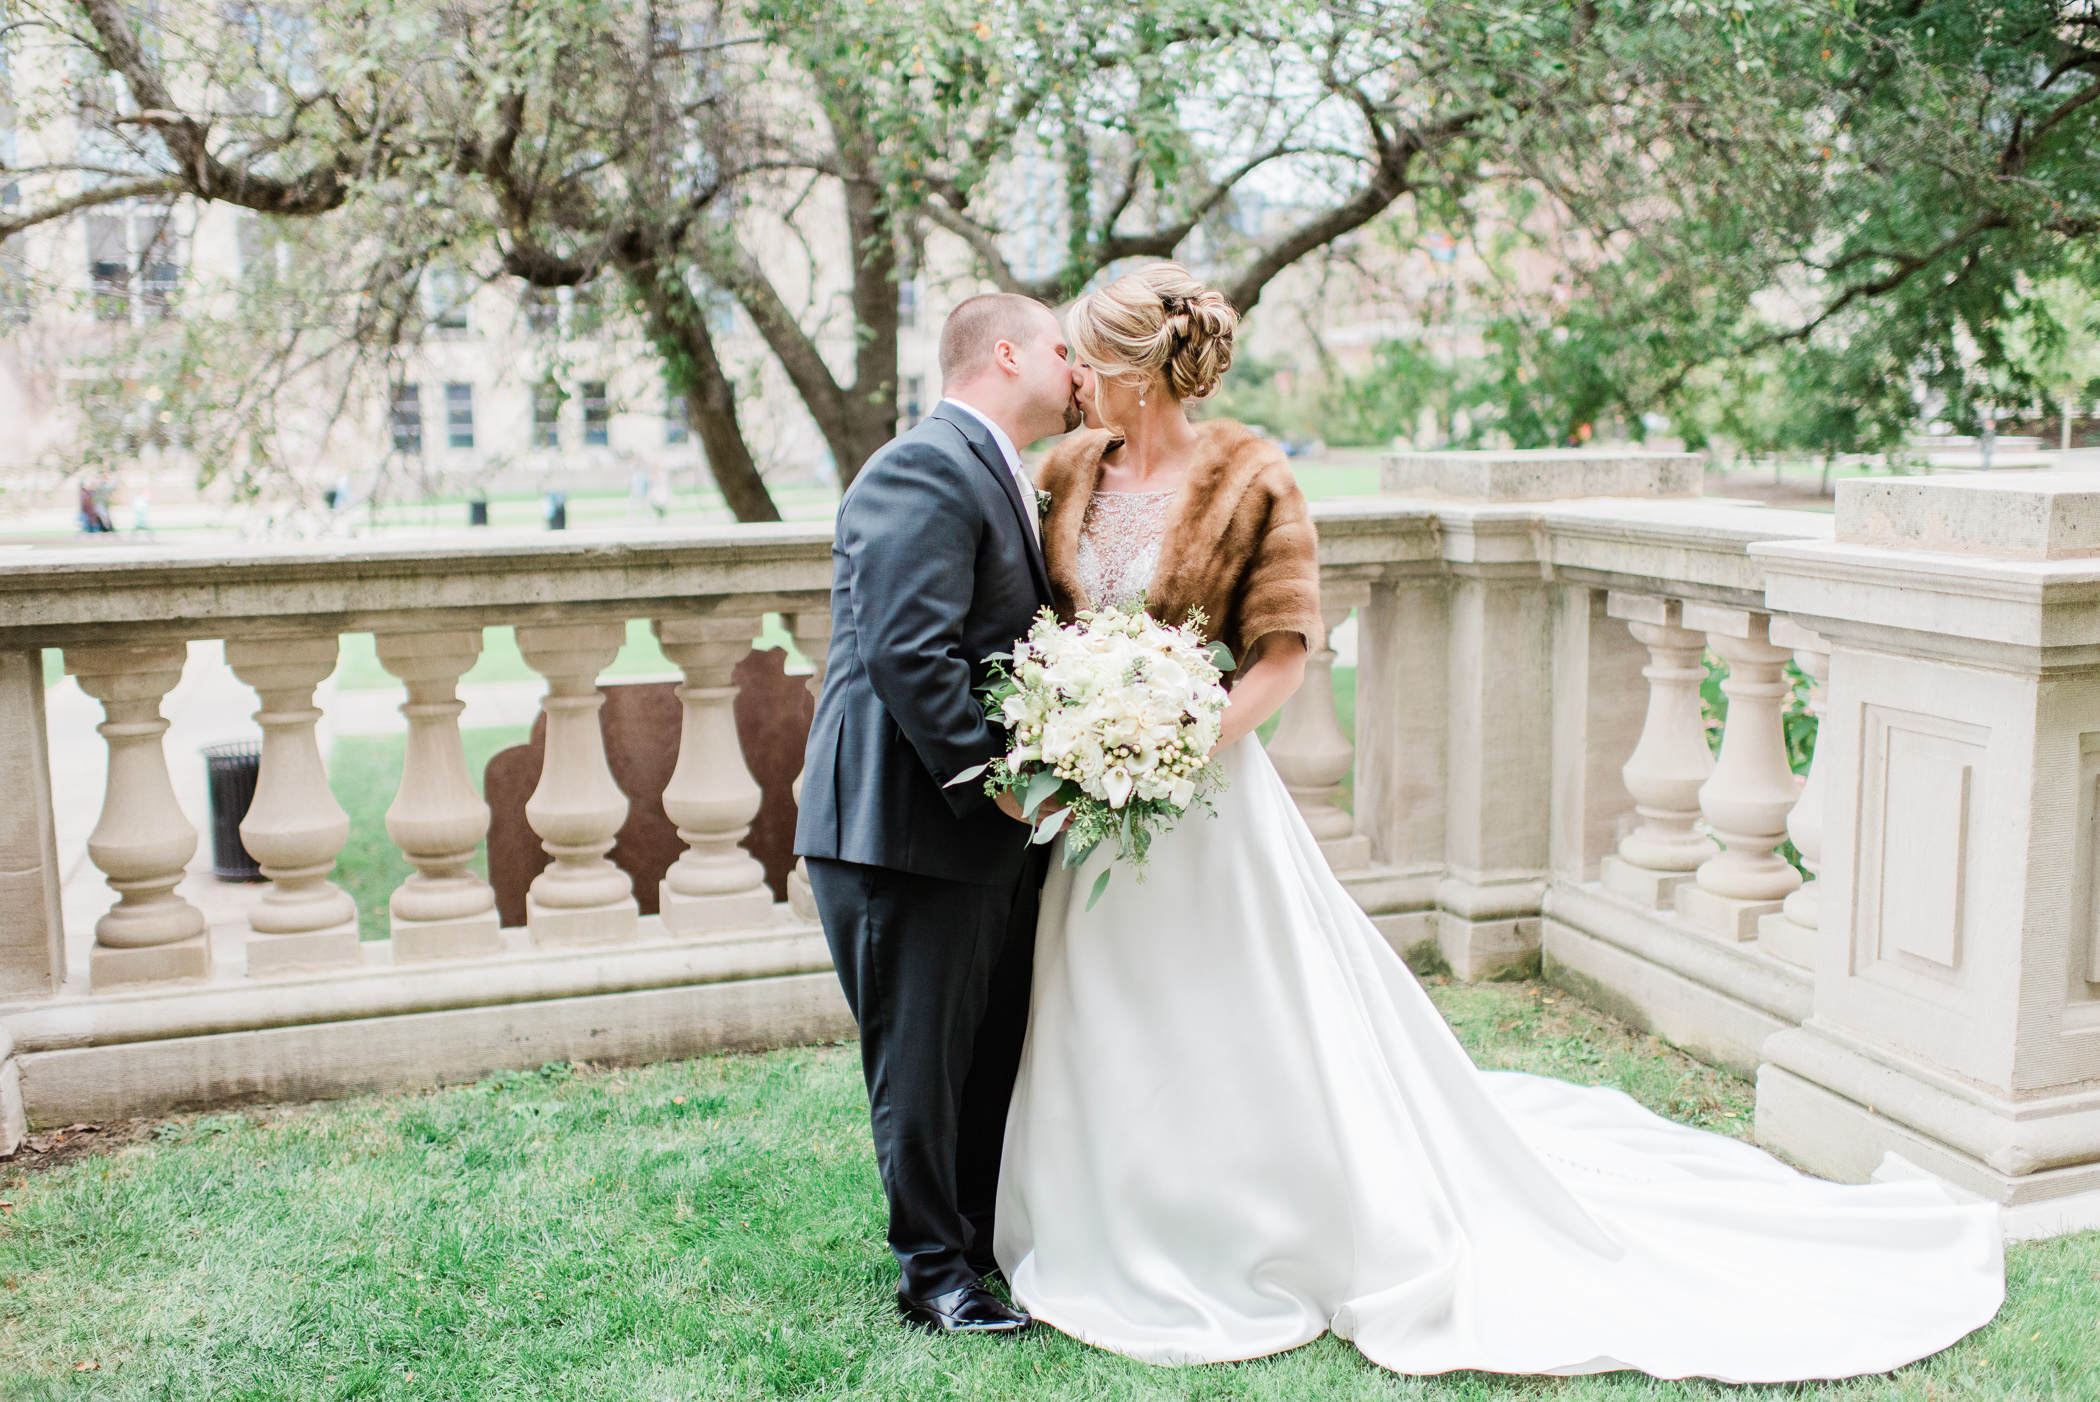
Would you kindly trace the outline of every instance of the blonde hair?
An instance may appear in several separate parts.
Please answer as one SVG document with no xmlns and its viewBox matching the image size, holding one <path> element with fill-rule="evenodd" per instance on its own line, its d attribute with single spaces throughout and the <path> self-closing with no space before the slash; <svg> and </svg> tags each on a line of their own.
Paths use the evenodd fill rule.
<svg viewBox="0 0 2100 1402">
<path fill-rule="evenodd" d="M 1069 335 L 1078 355 L 1100 375 L 1111 380 L 1148 382 L 1156 371 L 1175 400 L 1203 399 L 1215 392 L 1232 361 L 1238 314 L 1221 292 L 1196 280 L 1181 264 L 1162 261 L 1143 267 L 1074 302 L 1068 314 Z"/>
</svg>

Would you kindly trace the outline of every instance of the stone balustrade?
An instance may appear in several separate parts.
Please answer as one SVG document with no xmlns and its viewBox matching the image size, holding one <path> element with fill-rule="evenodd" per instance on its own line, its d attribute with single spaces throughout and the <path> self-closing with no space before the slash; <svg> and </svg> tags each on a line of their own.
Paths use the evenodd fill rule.
<svg viewBox="0 0 2100 1402">
<path fill-rule="evenodd" d="M 1543 975 L 1696 1053 L 1759 1079 L 1759 1136 L 1813 1169 L 1860 1179 L 1890 1153 L 2006 1206 L 2015 1231 L 2046 1232 L 2100 1220 L 2100 641 L 2100 484 L 2073 477 L 1842 482 L 1836 518 L 1697 498 L 1697 461 L 1680 454 L 1396 455 L 1381 496 L 1318 503 L 1326 625 L 1355 618 L 1354 734 L 1339 723 L 1334 648 L 1316 648 L 1269 750 L 1339 879 L 1406 958 L 1466 978 Z M 828 531 L 769 525 L 599 543 L 583 535 L 454 549 L 292 549 L 241 554 L 37 552 L 0 580 L 0 755 L 22 779 L 0 822 L 0 1081 L 0 1128 L 252 1097 L 291 1098 L 455 1078 L 558 1058 L 620 1061 L 836 1036 L 850 1030 L 799 870 L 778 905 L 742 844 L 760 800 L 736 738 L 733 671 L 766 614 L 778 614 L 820 673 L 827 638 Z M 239 928 L 208 923 L 178 889 L 199 841 L 170 789 L 163 709 L 196 639 L 216 639 L 258 701 L 264 769 L 243 833 L 271 881 Z M 357 940 L 355 911 L 332 875 L 347 827 L 323 777 L 315 697 L 345 632 L 374 632 L 379 664 L 403 685 L 408 749 L 385 833 L 413 869 L 390 899 L 390 939 Z M 458 686 L 490 625 L 509 625 L 544 687 L 545 760 L 525 815 L 549 855 L 519 929 L 500 928 L 493 893 L 468 865 L 491 821 L 464 763 Z M 614 783 L 597 723 L 600 676 L 636 618 L 682 673 L 680 749 L 661 803 L 681 842 L 646 917 L 608 850 L 635 801 Z M 109 781 L 87 852 L 112 891 L 97 920 L 61 927 L 38 649 L 49 647 L 102 707 Z M 1821 731 L 1805 777 L 1790 769 L 1784 719 L 1799 684 Z M 1701 685 L 1720 672 L 1727 713 L 1711 745 Z"/>
</svg>

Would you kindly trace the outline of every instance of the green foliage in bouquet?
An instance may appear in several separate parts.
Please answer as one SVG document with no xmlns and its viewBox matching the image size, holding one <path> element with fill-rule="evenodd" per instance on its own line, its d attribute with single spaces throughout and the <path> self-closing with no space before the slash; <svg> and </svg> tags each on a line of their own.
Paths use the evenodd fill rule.
<svg viewBox="0 0 2100 1402">
<path fill-rule="evenodd" d="M 1221 768 L 1210 756 L 1220 737 L 1226 694 L 1219 680 L 1235 663 L 1227 647 L 1203 639 L 1206 617 L 1198 609 L 1179 628 L 1152 620 L 1140 604 L 1083 611 L 1072 625 L 1062 625 L 1047 608 L 1012 652 L 988 657 L 989 679 L 981 692 L 987 716 L 1009 736 L 1008 752 L 953 778 L 951 786 L 983 777 L 987 794 L 1014 793 L 1038 845 L 1065 836 L 1064 866 L 1076 867 L 1104 843 L 1114 841 L 1118 857 L 1142 871 L 1153 839 L 1195 805 L 1214 813 L 1207 796 L 1225 783 Z M 1109 865 L 1094 881 L 1086 908 L 1099 901 L 1114 868 Z"/>
</svg>

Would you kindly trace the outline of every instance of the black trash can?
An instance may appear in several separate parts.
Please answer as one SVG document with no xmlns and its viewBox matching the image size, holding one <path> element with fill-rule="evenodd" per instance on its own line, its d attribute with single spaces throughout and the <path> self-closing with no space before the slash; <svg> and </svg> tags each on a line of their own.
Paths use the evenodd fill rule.
<svg viewBox="0 0 2100 1402">
<path fill-rule="evenodd" d="M 474 500 L 469 502 L 469 526 L 486 527 L 489 523 L 489 503 L 485 500 Z"/>
<path fill-rule="evenodd" d="M 260 740 L 242 740 L 206 747 L 201 751 L 207 764 L 215 876 L 220 880 L 252 882 L 266 880 L 255 858 L 246 850 L 238 830 L 253 801 L 259 773 L 261 750 Z"/>
<path fill-rule="evenodd" d="M 551 491 L 546 494 L 545 509 L 547 528 L 551 530 L 564 530 L 566 526 L 566 491 Z"/>
</svg>

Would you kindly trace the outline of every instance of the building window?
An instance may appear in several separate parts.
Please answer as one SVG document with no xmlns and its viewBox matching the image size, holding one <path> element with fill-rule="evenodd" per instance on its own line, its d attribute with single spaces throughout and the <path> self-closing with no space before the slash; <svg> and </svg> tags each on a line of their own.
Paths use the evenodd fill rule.
<svg viewBox="0 0 2100 1402">
<path fill-rule="evenodd" d="M 130 321 L 130 263 L 126 219 L 120 216 L 95 215 L 87 219 L 88 255 L 95 318 L 99 321 L 121 323 Z"/>
<path fill-rule="evenodd" d="M 906 431 L 917 426 L 924 416 L 923 409 L 924 377 L 919 375 L 904 376 L 900 408 L 900 418 L 899 431 Z"/>
<path fill-rule="evenodd" d="M 685 396 L 673 394 L 667 397 L 665 412 L 665 445 L 682 445 L 688 443 L 690 436 L 690 424 Z"/>
<path fill-rule="evenodd" d="M 177 265 L 168 261 L 150 261 L 145 264 L 141 287 L 143 308 L 148 316 L 157 319 L 165 319 L 173 315 L 175 308 L 175 296 L 180 282 L 180 272 Z"/>
<path fill-rule="evenodd" d="M 554 448 L 559 446 L 559 429 L 560 411 L 564 396 L 559 384 L 551 379 L 534 388 L 532 404 L 533 411 L 532 446 L 536 448 Z"/>
<path fill-rule="evenodd" d="M 586 446 L 607 446 L 609 442 L 609 423 L 610 411 L 606 382 L 585 382 L 580 386 L 583 410 L 583 441 Z"/>
<path fill-rule="evenodd" d="M 919 285 L 916 277 L 899 282 L 898 323 L 900 329 L 912 329 L 918 327 L 919 307 Z"/>
<path fill-rule="evenodd" d="M 392 398 L 392 422 L 393 444 L 395 451 L 410 454 L 419 454 L 423 451 L 422 422 L 419 386 L 411 384 L 396 385 Z"/>
<path fill-rule="evenodd" d="M 472 449 L 474 445 L 473 388 L 471 384 L 451 383 L 446 386 L 446 411 L 447 445 L 454 449 Z"/>
</svg>

